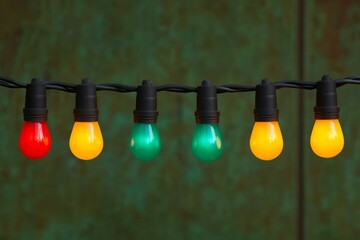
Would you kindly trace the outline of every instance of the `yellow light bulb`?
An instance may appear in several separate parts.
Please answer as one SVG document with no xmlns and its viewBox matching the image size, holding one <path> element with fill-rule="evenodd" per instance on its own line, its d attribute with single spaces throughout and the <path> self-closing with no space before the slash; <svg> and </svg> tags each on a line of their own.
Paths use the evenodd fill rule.
<svg viewBox="0 0 360 240">
<path fill-rule="evenodd" d="M 69 143 L 70 148 L 72 153 L 78 158 L 82 160 L 91 160 L 97 157 L 101 152 L 103 148 L 103 140 L 101 131 L 98 122 L 75 122 L 72 131 Z"/>
<path fill-rule="evenodd" d="M 258 159 L 265 160 L 273 160 L 281 154 L 283 147 L 283 140 L 281 131 L 279 125 L 277 121 L 271 122 L 255 122 L 252 132 L 250 140 L 250 147 L 252 152 Z"/>
<path fill-rule="evenodd" d="M 330 158 L 334 157 L 339 154 L 342 150 L 344 145 L 344 138 L 342 130 L 340 123 L 338 119 L 328 119 L 324 120 L 316 120 L 314 124 L 310 140 L 310 144 L 312 149 L 314 153 L 320 157 L 325 158 Z"/>
</svg>

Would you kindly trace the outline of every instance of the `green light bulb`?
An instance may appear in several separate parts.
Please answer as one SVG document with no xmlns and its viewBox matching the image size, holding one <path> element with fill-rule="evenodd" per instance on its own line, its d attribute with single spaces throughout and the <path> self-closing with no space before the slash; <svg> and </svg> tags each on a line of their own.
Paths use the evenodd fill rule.
<svg viewBox="0 0 360 240">
<path fill-rule="evenodd" d="M 194 133 L 192 141 L 192 151 L 196 158 L 200 160 L 205 162 L 209 162 L 217 160 L 221 155 L 223 151 L 222 137 L 219 129 L 218 124 L 197 124 Z"/>
<path fill-rule="evenodd" d="M 137 159 L 145 161 L 151 160 L 157 157 L 161 149 L 161 142 L 160 138 L 156 124 L 135 123 L 130 137 L 130 151 Z"/>
</svg>

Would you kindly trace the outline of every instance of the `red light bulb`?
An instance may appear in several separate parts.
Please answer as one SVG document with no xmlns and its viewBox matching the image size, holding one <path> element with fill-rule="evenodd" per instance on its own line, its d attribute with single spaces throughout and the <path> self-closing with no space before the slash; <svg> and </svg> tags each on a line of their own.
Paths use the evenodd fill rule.
<svg viewBox="0 0 360 240">
<path fill-rule="evenodd" d="M 47 155 L 50 150 L 51 146 L 51 139 L 48 127 L 46 121 L 40 122 L 27 122 L 25 121 L 20 135 L 19 144 L 20 149 L 23 154 L 28 158 L 35 160 L 42 158 Z"/>
</svg>

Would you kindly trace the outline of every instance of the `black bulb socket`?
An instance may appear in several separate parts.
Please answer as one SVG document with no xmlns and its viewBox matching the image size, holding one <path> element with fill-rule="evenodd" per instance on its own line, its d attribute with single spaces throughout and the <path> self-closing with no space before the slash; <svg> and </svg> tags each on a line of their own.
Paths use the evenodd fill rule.
<svg viewBox="0 0 360 240">
<path fill-rule="evenodd" d="M 217 91 L 216 86 L 212 85 L 210 81 L 208 80 L 203 80 L 201 86 L 197 86 L 197 110 L 195 111 L 196 123 L 199 124 L 215 124 L 219 123 L 219 118 L 220 114 L 218 110 L 217 101 Z"/>
<path fill-rule="evenodd" d="M 316 102 L 316 106 L 314 107 L 315 119 L 338 119 L 340 110 L 338 106 L 337 101 L 336 82 L 328 75 L 323 75 L 322 80 L 317 82 Z"/>
<path fill-rule="evenodd" d="M 267 122 L 278 121 L 279 115 L 279 111 L 277 107 L 276 91 L 275 87 L 271 82 L 270 80 L 266 79 L 264 79 L 260 84 L 256 86 L 255 102 L 255 106 L 254 113 L 255 122 Z"/>
<path fill-rule="evenodd" d="M 90 79 L 86 78 L 82 80 L 82 83 L 76 86 L 76 100 L 74 112 L 74 118 L 76 122 L 94 122 L 98 121 L 98 114 L 99 112 L 97 108 L 97 104 L 96 85 L 92 83 Z"/>
<path fill-rule="evenodd" d="M 133 111 L 134 121 L 136 123 L 144 123 L 149 124 L 156 123 L 157 121 L 158 114 L 157 107 L 157 90 L 155 86 L 153 86 L 151 80 L 143 80 L 141 85 L 137 87 L 136 106 L 135 110 Z"/>
<path fill-rule="evenodd" d="M 46 105 L 46 85 L 42 83 L 39 79 L 35 78 L 33 78 L 30 84 L 27 84 L 26 89 L 25 107 L 23 110 L 24 117 L 24 121 L 33 122 L 40 122 L 47 121 L 47 115 L 48 111 Z"/>
</svg>

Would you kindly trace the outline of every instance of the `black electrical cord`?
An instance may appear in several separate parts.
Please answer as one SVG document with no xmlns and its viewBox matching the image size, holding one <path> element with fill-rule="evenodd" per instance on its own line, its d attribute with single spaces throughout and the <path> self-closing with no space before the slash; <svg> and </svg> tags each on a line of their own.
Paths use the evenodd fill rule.
<svg viewBox="0 0 360 240">
<path fill-rule="evenodd" d="M 121 84 L 109 83 L 111 84 L 98 84 L 96 85 L 96 89 L 100 91 L 101 90 L 109 91 L 122 92 L 133 92 L 137 91 L 137 86 L 133 86 Z"/>
<path fill-rule="evenodd" d="M 26 84 L 25 84 L 18 82 L 15 80 L 1 76 L 0 77 L 0 85 L 5 87 L 12 88 L 26 88 Z"/>
<path fill-rule="evenodd" d="M 192 92 L 196 92 L 196 87 L 192 87 L 184 85 L 178 84 L 164 84 L 166 85 L 161 85 L 157 87 L 157 91 L 161 91 L 176 92 L 187 93 Z"/>
<path fill-rule="evenodd" d="M 44 84 L 45 84 L 47 89 L 59 90 L 62 91 L 75 93 L 76 91 L 76 85 L 74 84 L 69 84 L 61 82 L 51 82 L 45 81 Z"/>
<path fill-rule="evenodd" d="M 314 90 L 317 86 L 317 82 L 311 82 L 291 80 L 285 80 L 279 81 L 273 83 L 276 89 L 289 88 L 301 89 L 308 90 Z M 96 84 L 96 91 L 111 91 L 124 93 L 131 92 L 135 92 L 138 90 L 138 86 L 129 85 L 113 83 L 109 83 L 105 84 Z M 256 86 L 247 85 L 231 84 L 222 85 L 216 86 L 217 94 L 224 93 L 249 92 L 256 90 Z M 169 92 L 188 93 L 197 92 L 198 88 L 180 84 L 166 84 L 162 85 L 156 86 L 156 91 L 160 92 L 161 91 Z M 77 84 L 63 83 L 65 82 L 44 81 L 46 89 L 64 91 L 64 92 L 75 93 Z M 10 78 L 0 76 L 0 86 L 11 88 L 26 88 L 27 83 L 20 82 Z M 351 76 L 336 80 L 336 88 L 349 84 L 360 84 L 360 76 Z"/>
</svg>

